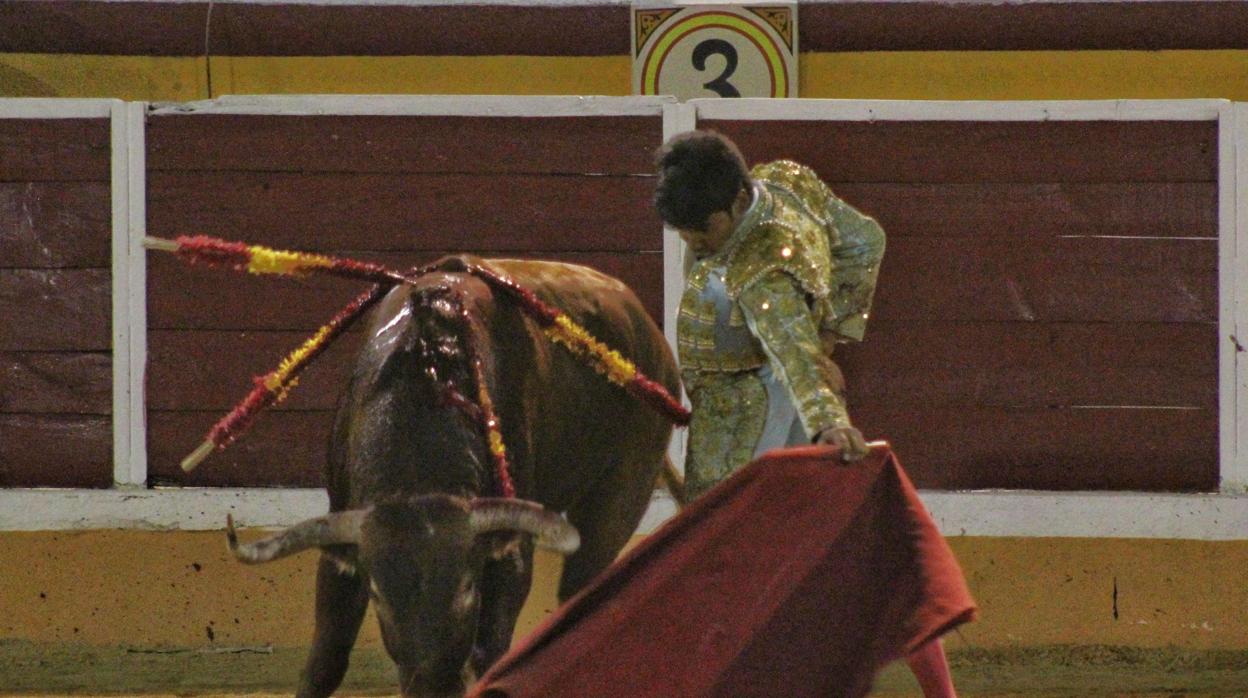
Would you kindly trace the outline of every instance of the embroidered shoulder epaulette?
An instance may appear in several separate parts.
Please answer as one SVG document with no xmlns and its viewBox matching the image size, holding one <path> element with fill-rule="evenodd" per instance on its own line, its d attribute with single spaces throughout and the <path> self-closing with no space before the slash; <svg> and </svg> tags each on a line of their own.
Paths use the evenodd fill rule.
<svg viewBox="0 0 1248 698">
<path fill-rule="evenodd" d="M 773 271 L 784 271 L 796 279 L 805 292 L 816 298 L 823 298 L 831 293 L 832 263 L 829 238 L 831 227 L 816 211 L 821 206 L 805 199 L 809 196 L 820 196 L 819 191 L 809 181 L 826 191 L 810 169 L 789 161 L 778 161 L 755 167 L 751 174 L 760 186 L 760 201 L 741 223 L 741 236 L 730 241 L 726 257 L 727 265 L 726 286 L 729 296 L 735 299 L 741 291 Z"/>
</svg>

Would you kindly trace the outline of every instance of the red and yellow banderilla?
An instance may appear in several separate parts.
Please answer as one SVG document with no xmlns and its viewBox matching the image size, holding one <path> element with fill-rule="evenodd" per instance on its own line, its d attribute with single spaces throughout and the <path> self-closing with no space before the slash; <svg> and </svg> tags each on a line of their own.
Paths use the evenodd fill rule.
<svg viewBox="0 0 1248 698">
<path fill-rule="evenodd" d="M 299 373 L 334 340 L 396 284 L 413 282 L 423 271 L 407 275 L 376 264 L 309 253 L 279 250 L 206 236 L 182 236 L 174 240 L 146 237 L 143 244 L 150 249 L 172 252 L 189 262 L 228 267 L 239 271 L 286 276 L 325 275 L 372 282 L 375 286 L 355 299 L 280 363 L 277 369 L 255 379 L 255 388 L 228 414 L 213 426 L 203 443 L 182 461 L 183 471 L 193 470 L 213 449 L 223 448 L 243 434 L 264 408 L 282 401 L 297 383 Z M 540 300 L 533 292 L 490 270 L 470 264 L 466 270 L 516 300 L 523 311 L 537 322 L 549 339 L 590 362 L 595 370 L 681 427 L 689 423 L 689 412 L 660 384 L 648 378 L 629 360 L 599 341 L 564 312 Z M 498 422 L 478 368 L 478 401 L 488 414 L 487 435 L 491 452 L 500 463 L 500 471 L 506 484 L 505 453 L 498 430 Z"/>
<path fill-rule="evenodd" d="M 393 286 L 407 279 L 378 265 L 313 254 L 275 250 L 260 246 L 227 241 L 207 236 L 181 236 L 174 241 L 146 236 L 143 243 L 149 249 L 172 252 L 188 262 L 227 267 L 251 273 L 296 276 L 318 273 L 374 282 L 372 288 L 354 299 L 303 343 L 284 358 L 276 369 L 253 379 L 256 385 L 239 404 L 209 430 L 203 443 L 182 460 L 181 467 L 186 472 L 193 470 L 215 449 L 222 449 L 234 441 L 248 429 L 263 410 L 284 400 L 298 381 L 299 374 Z"/>
</svg>

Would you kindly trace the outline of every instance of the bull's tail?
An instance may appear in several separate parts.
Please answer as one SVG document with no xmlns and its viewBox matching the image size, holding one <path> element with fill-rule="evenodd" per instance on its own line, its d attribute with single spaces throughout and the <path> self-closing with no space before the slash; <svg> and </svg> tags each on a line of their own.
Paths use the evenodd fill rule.
<svg viewBox="0 0 1248 698">
<path fill-rule="evenodd" d="M 687 503 L 685 484 L 682 474 L 677 471 L 669 456 L 665 455 L 663 468 L 660 477 L 663 485 L 673 497 L 677 503 L 679 508 L 683 508 Z"/>
</svg>

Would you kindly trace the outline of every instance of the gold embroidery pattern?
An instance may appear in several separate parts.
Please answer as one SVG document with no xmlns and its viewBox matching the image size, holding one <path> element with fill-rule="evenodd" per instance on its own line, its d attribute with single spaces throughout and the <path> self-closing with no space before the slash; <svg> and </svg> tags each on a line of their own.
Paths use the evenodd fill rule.
<svg viewBox="0 0 1248 698">
<path fill-rule="evenodd" d="M 752 226 L 744 224 L 726 246 L 726 264 L 728 271 L 725 282 L 730 297 L 736 298 L 741 291 L 771 271 L 782 270 L 790 274 L 801 283 L 804 290 L 816 298 L 826 298 L 831 292 L 830 280 L 832 275 L 831 257 L 827 233 L 819 222 L 805 215 L 796 207 L 777 200 L 777 196 L 784 196 L 783 191 L 768 187 L 764 194 L 768 200 L 757 224 Z"/>
<path fill-rule="evenodd" d="M 686 462 L 686 491 L 691 498 L 700 495 L 750 461 L 756 444 L 763 433 L 768 409 L 766 390 L 761 381 L 754 372 L 701 374 L 688 386 L 693 415 L 689 430 L 688 458 Z"/>
<path fill-rule="evenodd" d="M 717 315 L 715 302 L 702 297 L 710 274 L 717 268 L 713 260 L 700 260 L 691 270 L 678 312 L 677 321 L 677 348 L 682 371 L 686 373 L 700 371 L 733 372 L 753 370 L 766 364 L 767 358 L 755 341 L 749 347 L 738 350 L 730 350 L 718 345 L 716 338 Z M 737 327 L 744 327 L 744 320 L 735 304 L 731 311 L 738 319 Z"/>
<path fill-rule="evenodd" d="M 809 168 L 791 161 L 782 160 L 755 166 L 751 175 L 764 186 L 765 198 L 753 220 L 743 220 L 739 233 L 726 245 L 729 295 L 735 298 L 747 287 L 774 270 L 786 272 L 799 282 L 803 290 L 813 298 L 811 310 L 819 329 L 833 334 L 839 341 L 860 341 L 863 337 L 885 247 L 885 235 L 879 224 L 839 199 Z"/>
<path fill-rule="evenodd" d="M 759 338 L 781 383 L 789 392 L 807 435 L 812 438 L 824 429 L 836 426 L 848 426 L 850 422 L 844 402 L 837 392 L 841 389 L 839 371 L 822 349 L 817 331 L 797 282 L 778 271 L 743 292 L 740 301 L 754 335 Z"/>
<path fill-rule="evenodd" d="M 768 364 L 794 404 L 808 437 L 826 428 L 850 425 L 843 395 L 843 377 L 821 342 L 821 332 L 841 341 L 862 339 L 884 247 L 884 234 L 877 223 L 841 201 L 809 169 L 787 160 L 755 167 L 757 198 L 721 251 L 692 265 L 678 315 L 678 345 L 683 377 L 693 405 L 686 465 L 686 485 L 695 497 L 749 461 L 767 425 L 767 388 L 756 369 Z M 706 291 L 713 275 L 723 275 L 723 287 L 713 299 Z M 748 325 L 748 342 L 741 341 L 742 324 Z M 723 310 L 724 292 L 730 305 Z"/>
</svg>

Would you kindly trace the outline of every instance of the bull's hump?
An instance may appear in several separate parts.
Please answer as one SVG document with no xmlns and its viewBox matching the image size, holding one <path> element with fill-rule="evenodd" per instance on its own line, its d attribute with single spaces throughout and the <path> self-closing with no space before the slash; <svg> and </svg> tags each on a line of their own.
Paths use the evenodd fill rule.
<svg viewBox="0 0 1248 698">
<path fill-rule="evenodd" d="M 626 285 L 616 278 L 589 267 L 571 263 L 541 260 L 499 259 L 487 260 L 489 266 L 511 278 L 521 285 L 534 289 L 558 289 L 564 292 L 584 291 L 598 293 L 606 291 L 619 292 L 628 290 Z"/>
</svg>

